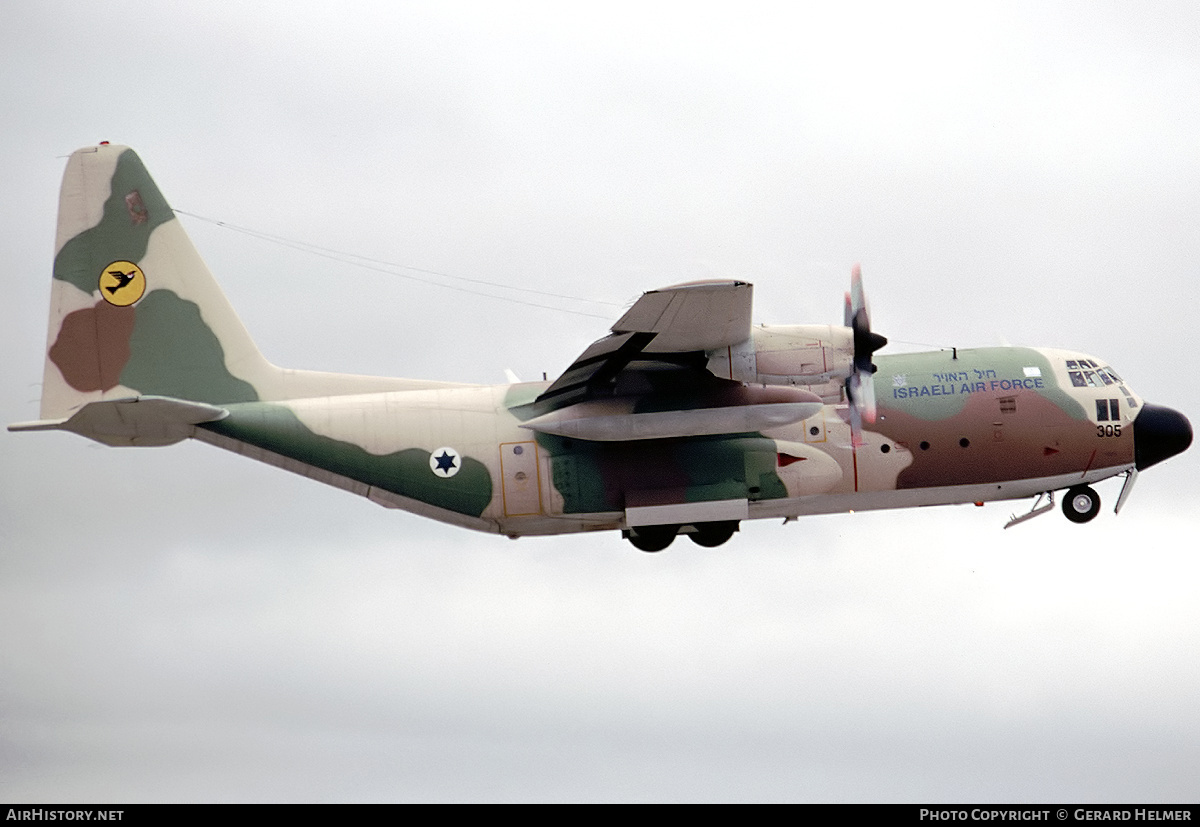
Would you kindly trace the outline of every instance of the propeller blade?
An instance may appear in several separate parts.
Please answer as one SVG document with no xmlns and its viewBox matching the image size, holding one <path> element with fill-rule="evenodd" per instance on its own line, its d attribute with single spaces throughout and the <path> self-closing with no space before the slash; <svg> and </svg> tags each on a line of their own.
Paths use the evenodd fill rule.
<svg viewBox="0 0 1200 827">
<path fill-rule="evenodd" d="M 845 316 L 846 326 L 851 328 L 853 336 L 853 370 L 847 382 L 847 394 L 850 405 L 852 440 L 856 446 L 863 444 L 861 428 L 864 421 L 869 424 L 875 422 L 877 413 L 873 381 L 873 375 L 876 369 L 872 361 L 872 354 L 888 343 L 886 338 L 871 331 L 869 309 L 862 281 L 860 264 L 855 264 L 852 270 L 850 291 L 845 294 Z"/>
<path fill-rule="evenodd" d="M 877 412 L 872 373 L 868 372 L 864 372 L 859 381 L 861 396 L 859 406 L 861 410 L 863 420 L 869 424 L 873 424 L 876 420 L 877 416 Z"/>
<path fill-rule="evenodd" d="M 862 425 L 863 421 L 861 400 L 862 398 L 861 377 L 856 371 L 847 382 L 847 393 L 849 401 L 849 421 L 851 433 L 851 445 L 856 448 L 866 444 L 862 434 Z"/>
</svg>

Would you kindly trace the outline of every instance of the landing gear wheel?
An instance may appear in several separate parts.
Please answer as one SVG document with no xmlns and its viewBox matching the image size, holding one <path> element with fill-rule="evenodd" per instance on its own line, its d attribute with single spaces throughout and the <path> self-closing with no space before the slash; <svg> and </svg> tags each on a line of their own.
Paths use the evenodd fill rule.
<svg viewBox="0 0 1200 827">
<path fill-rule="evenodd" d="M 1078 486 L 1068 490 L 1062 502 L 1063 514 L 1072 522 L 1082 524 L 1090 521 L 1097 515 L 1100 509 L 1100 498 L 1096 491 L 1088 486 Z"/>
<path fill-rule="evenodd" d="M 631 529 L 627 538 L 634 547 L 645 552 L 659 552 L 670 546 L 679 530 L 679 525 L 662 525 L 660 526 L 643 526 Z"/>
<path fill-rule="evenodd" d="M 693 542 L 702 547 L 711 548 L 719 546 L 728 541 L 738 529 L 738 520 L 703 523 L 695 526 L 695 532 L 688 535 Z"/>
</svg>

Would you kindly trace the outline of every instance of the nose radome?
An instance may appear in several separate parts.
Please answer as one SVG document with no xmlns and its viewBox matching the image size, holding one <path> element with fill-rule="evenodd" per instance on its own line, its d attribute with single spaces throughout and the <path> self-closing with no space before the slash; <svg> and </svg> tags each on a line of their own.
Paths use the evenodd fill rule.
<svg viewBox="0 0 1200 827">
<path fill-rule="evenodd" d="M 1189 420 L 1181 413 L 1168 407 L 1144 403 L 1134 422 L 1135 464 L 1139 471 L 1156 464 L 1186 450 L 1192 442 L 1193 433 Z"/>
</svg>

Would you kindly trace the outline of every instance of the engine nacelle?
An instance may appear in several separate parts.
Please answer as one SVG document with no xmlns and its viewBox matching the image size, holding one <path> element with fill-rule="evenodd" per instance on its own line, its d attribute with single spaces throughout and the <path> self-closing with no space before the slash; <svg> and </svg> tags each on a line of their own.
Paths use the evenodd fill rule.
<svg viewBox="0 0 1200 827">
<path fill-rule="evenodd" d="M 752 327 L 752 337 L 736 345 L 708 352 L 707 369 L 716 376 L 743 382 L 770 385 L 803 385 L 829 403 L 843 402 L 845 382 L 853 370 L 854 343 L 852 330 L 848 327 L 825 325 L 803 325 L 769 326 Z"/>
</svg>

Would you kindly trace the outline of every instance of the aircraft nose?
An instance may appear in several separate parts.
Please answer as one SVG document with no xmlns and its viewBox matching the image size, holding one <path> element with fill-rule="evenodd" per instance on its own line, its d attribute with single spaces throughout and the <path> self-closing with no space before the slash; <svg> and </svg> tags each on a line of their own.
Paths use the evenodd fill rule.
<svg viewBox="0 0 1200 827">
<path fill-rule="evenodd" d="M 1189 420 L 1181 413 L 1168 407 L 1144 403 L 1134 422 L 1135 464 L 1139 471 L 1151 466 L 1182 452 L 1191 445 L 1193 434 Z"/>
</svg>

